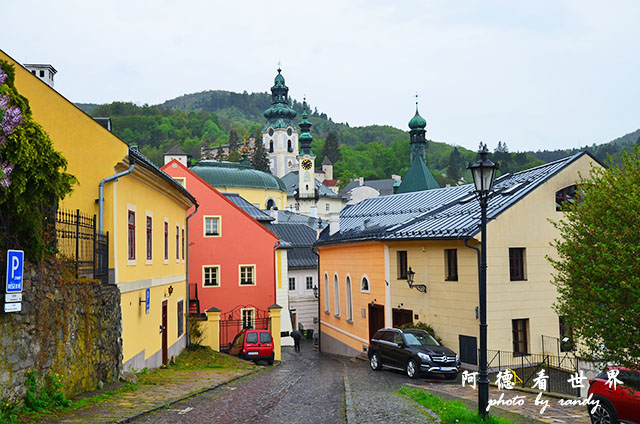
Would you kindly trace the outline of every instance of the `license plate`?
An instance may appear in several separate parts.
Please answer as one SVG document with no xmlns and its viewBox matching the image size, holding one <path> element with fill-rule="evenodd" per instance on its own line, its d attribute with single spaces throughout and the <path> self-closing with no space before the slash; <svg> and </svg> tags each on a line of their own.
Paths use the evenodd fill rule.
<svg viewBox="0 0 640 424">
<path fill-rule="evenodd" d="M 246 354 L 250 355 L 258 355 L 258 352 L 256 351 L 251 351 Z"/>
</svg>

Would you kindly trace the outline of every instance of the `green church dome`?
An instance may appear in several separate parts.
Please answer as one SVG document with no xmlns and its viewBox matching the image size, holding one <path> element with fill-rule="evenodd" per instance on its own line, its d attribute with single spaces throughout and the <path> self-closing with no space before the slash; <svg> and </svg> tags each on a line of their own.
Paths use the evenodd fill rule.
<svg viewBox="0 0 640 424">
<path fill-rule="evenodd" d="M 271 89 L 272 94 L 271 105 L 268 109 L 264 111 L 264 115 L 267 120 L 267 123 L 264 128 L 265 129 L 269 127 L 276 128 L 296 127 L 292 121 L 298 113 L 291 107 L 288 96 L 288 88 L 285 84 L 285 80 L 281 73 L 281 69 L 277 69 L 278 73 L 275 78 L 273 87 Z"/>
<path fill-rule="evenodd" d="M 213 187 L 237 187 L 278 190 L 287 191 L 286 187 L 280 179 L 272 174 L 260 171 L 247 164 L 212 160 L 202 160 L 192 167 L 190 169 Z"/>
<path fill-rule="evenodd" d="M 427 126 L 426 120 L 419 115 L 417 105 L 416 106 L 416 112 L 412 119 L 410 120 L 408 125 L 410 129 L 423 129 Z"/>
</svg>

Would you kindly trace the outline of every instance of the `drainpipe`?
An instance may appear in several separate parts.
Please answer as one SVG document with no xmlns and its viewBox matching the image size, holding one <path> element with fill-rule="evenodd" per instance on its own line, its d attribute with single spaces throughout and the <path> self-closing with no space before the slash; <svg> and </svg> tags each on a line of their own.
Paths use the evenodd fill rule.
<svg viewBox="0 0 640 424">
<path fill-rule="evenodd" d="M 104 184 L 111 181 L 116 180 L 121 177 L 131 174 L 133 172 L 135 165 L 135 158 L 130 155 L 129 154 L 130 166 L 128 169 L 124 171 L 106 178 L 102 180 L 99 184 L 99 234 L 103 235 L 103 224 L 104 194 Z"/>
<path fill-rule="evenodd" d="M 477 256 L 478 270 L 480 269 L 481 256 L 481 250 L 478 248 L 474 246 L 469 245 L 468 242 L 472 239 L 468 237 L 464 239 L 464 243 L 466 247 L 470 248 L 476 251 Z M 480 318 L 479 317 L 478 312 L 479 314 L 479 306 L 476 306 L 476 319 Z"/>
<path fill-rule="evenodd" d="M 190 294 L 189 271 L 189 219 L 197 213 L 199 206 L 196 202 L 194 212 L 187 216 L 186 221 L 186 278 L 186 297 L 187 301 L 186 305 L 187 311 L 186 315 L 189 317 L 190 300 Z M 191 346 L 190 339 L 188 319 L 187 322 L 185 334 L 187 338 L 187 346 Z"/>
<path fill-rule="evenodd" d="M 318 352 L 322 352 L 321 347 L 321 323 L 320 318 L 321 320 L 320 307 L 320 286 L 321 288 L 320 279 L 320 258 L 319 253 L 316 248 L 312 248 L 312 252 L 316 255 L 318 259 L 317 272 L 317 280 L 318 294 L 318 298 L 316 299 L 318 304 L 317 308 L 318 312 Z"/>
<path fill-rule="evenodd" d="M 277 304 L 277 276 L 278 271 L 277 250 L 280 246 L 281 242 L 278 238 L 278 241 L 274 243 L 273 250 L 274 248 L 274 300 L 275 298 L 274 304 Z M 289 313 L 289 311 L 286 312 Z M 288 292 L 287 295 L 288 297 Z"/>
</svg>

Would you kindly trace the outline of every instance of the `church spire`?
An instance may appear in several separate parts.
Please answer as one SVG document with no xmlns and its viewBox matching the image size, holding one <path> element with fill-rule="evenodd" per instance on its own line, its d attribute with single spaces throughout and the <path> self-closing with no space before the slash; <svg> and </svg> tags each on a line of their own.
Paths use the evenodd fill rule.
<svg viewBox="0 0 640 424">
<path fill-rule="evenodd" d="M 410 133 L 411 155 L 411 163 L 416 156 L 421 156 L 426 165 L 426 132 L 425 128 L 427 123 L 425 119 L 421 117 L 418 111 L 418 103 L 417 99 L 418 95 L 416 93 L 416 110 L 415 114 L 409 122 Z"/>
<path fill-rule="evenodd" d="M 311 144 L 313 139 L 310 133 L 310 129 L 312 125 L 308 118 L 307 109 L 306 96 L 303 101 L 303 107 L 302 120 L 299 125 L 301 131 L 299 136 L 300 148 L 300 155 L 305 155 L 303 154 L 313 155 L 311 148 Z"/>
<path fill-rule="evenodd" d="M 296 117 L 297 113 L 291 106 L 288 96 L 289 88 L 285 85 L 285 80 L 281 73 L 281 69 L 279 66 L 277 70 L 278 73 L 274 80 L 274 84 L 271 88 L 271 105 L 268 109 L 264 111 L 264 115 L 267 120 L 267 123 L 265 127 L 279 128 L 296 127 L 292 120 Z"/>
</svg>

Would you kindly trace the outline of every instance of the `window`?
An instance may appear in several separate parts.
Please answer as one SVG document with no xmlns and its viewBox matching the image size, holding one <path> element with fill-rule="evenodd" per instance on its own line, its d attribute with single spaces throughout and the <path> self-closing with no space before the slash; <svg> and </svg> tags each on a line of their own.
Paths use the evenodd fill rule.
<svg viewBox="0 0 640 424">
<path fill-rule="evenodd" d="M 330 204 L 328 203 L 326 203 L 325 206 L 326 211 L 330 211 Z"/>
<path fill-rule="evenodd" d="M 147 261 L 153 260 L 152 259 L 152 217 L 150 216 L 146 216 L 146 257 Z"/>
<path fill-rule="evenodd" d="M 179 300 L 177 303 L 177 328 L 178 330 L 177 337 L 179 337 L 183 334 L 184 320 L 184 304 L 183 300 Z"/>
<path fill-rule="evenodd" d="M 185 232 L 184 227 L 181 231 L 181 243 L 182 259 L 184 262 L 185 256 Z"/>
<path fill-rule="evenodd" d="M 39 73 L 40 77 L 44 77 L 45 76 L 45 72 L 44 70 L 40 70 Z"/>
<path fill-rule="evenodd" d="M 246 343 L 249 344 L 249 343 L 253 344 L 258 343 L 258 333 L 256 332 L 249 332 L 247 333 L 246 334 Z M 250 328 L 248 329 L 253 328 L 249 326 L 245 328 L 243 323 L 243 328 L 245 329 Z M 243 322 L 244 324 L 244 320 L 243 318 Z"/>
<path fill-rule="evenodd" d="M 334 274 L 334 310 L 335 316 L 339 318 L 340 316 L 340 302 L 339 283 L 338 276 Z"/>
<path fill-rule="evenodd" d="M 166 220 L 164 223 L 164 257 L 165 261 L 167 261 L 169 256 L 169 250 L 168 252 L 169 246 L 169 224 Z"/>
<path fill-rule="evenodd" d="M 510 281 L 520 281 L 526 279 L 525 274 L 525 248 L 509 248 L 509 255 L 510 277 Z"/>
<path fill-rule="evenodd" d="M 370 292 L 369 283 L 368 278 L 365 276 L 363 276 L 361 282 L 361 291 L 364 292 Z"/>
<path fill-rule="evenodd" d="M 513 349 L 514 355 L 528 355 L 528 333 L 529 319 L 516 319 L 512 321 L 513 345 Z"/>
<path fill-rule="evenodd" d="M 309 290 L 313 289 L 313 277 L 309 276 L 307 276 L 306 279 L 306 289 Z"/>
<path fill-rule="evenodd" d="M 269 143 L 269 153 L 273 153 L 274 151 L 273 140 L 270 140 Z"/>
<path fill-rule="evenodd" d="M 256 285 L 255 278 L 255 265 L 240 265 L 240 285 Z"/>
<path fill-rule="evenodd" d="M 324 296 L 325 310 L 326 313 L 330 313 L 330 307 L 329 288 L 328 275 L 329 274 L 325 273 L 324 278 L 324 293 L 323 291 Z"/>
<path fill-rule="evenodd" d="M 347 276 L 346 279 L 345 287 L 346 295 L 346 309 L 347 321 L 353 321 L 353 310 L 352 299 L 351 284 L 351 280 L 349 276 Z"/>
<path fill-rule="evenodd" d="M 260 343 L 272 343 L 273 341 L 270 333 L 266 332 L 260 332 Z"/>
<path fill-rule="evenodd" d="M 182 177 L 173 177 L 173 179 L 181 185 L 186 188 L 186 178 Z"/>
<path fill-rule="evenodd" d="M 566 317 L 562 316 L 559 319 L 559 324 L 560 352 L 570 352 L 574 350 L 573 337 L 572 329 L 569 326 L 566 321 Z"/>
<path fill-rule="evenodd" d="M 220 225 L 221 220 L 219 216 L 204 216 L 204 236 L 206 237 L 221 236 Z"/>
<path fill-rule="evenodd" d="M 563 211 L 567 209 L 565 208 L 576 201 L 576 192 L 577 186 L 573 185 L 564 188 L 556 192 L 555 197 L 556 211 Z"/>
<path fill-rule="evenodd" d="M 398 251 L 397 253 L 398 275 L 397 279 L 407 279 L 407 269 L 408 271 L 407 262 L 407 251 Z"/>
<path fill-rule="evenodd" d="M 446 274 L 445 279 L 448 281 L 458 281 L 457 256 L 457 249 L 445 249 L 445 270 Z"/>
<path fill-rule="evenodd" d="M 204 287 L 220 287 L 220 277 L 219 266 L 214 266 L 208 265 L 203 267 L 203 279 L 202 279 Z"/>
<path fill-rule="evenodd" d="M 296 280 L 295 277 L 289 277 L 289 290 L 295 290 L 295 284 Z"/>
<path fill-rule="evenodd" d="M 289 152 L 293 152 L 292 143 L 291 139 L 290 138 L 287 142 L 287 151 Z"/>
<path fill-rule="evenodd" d="M 176 262 L 180 261 L 179 260 L 180 246 L 179 242 L 179 238 L 180 230 L 178 225 L 176 225 L 176 239 L 175 246 L 176 258 Z"/>
<path fill-rule="evenodd" d="M 128 260 L 135 260 L 136 258 L 135 249 L 136 251 L 135 244 L 135 212 L 130 210 L 128 212 Z"/>
<path fill-rule="evenodd" d="M 241 311 L 243 329 L 255 329 L 255 308 L 242 308 Z M 248 336 L 246 338 L 247 343 L 258 343 L 257 333 L 253 332 L 246 335 Z M 249 338 L 250 334 L 255 336 L 255 341 L 251 342 Z"/>
</svg>

